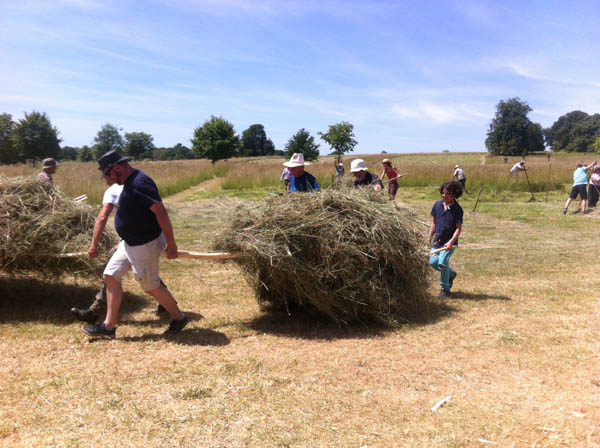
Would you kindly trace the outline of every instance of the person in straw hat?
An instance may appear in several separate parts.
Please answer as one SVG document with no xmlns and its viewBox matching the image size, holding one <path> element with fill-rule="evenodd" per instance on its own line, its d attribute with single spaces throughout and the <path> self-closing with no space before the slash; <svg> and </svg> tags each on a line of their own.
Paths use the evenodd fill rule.
<svg viewBox="0 0 600 448">
<path fill-rule="evenodd" d="M 336 159 L 334 159 L 334 165 L 336 172 L 336 177 L 339 178 L 343 177 L 345 174 L 345 169 L 343 163 L 341 162 L 338 163 Z"/>
<path fill-rule="evenodd" d="M 159 258 L 166 245 L 167 258 L 172 259 L 177 258 L 178 253 L 171 222 L 154 181 L 143 172 L 132 167 L 129 163 L 130 158 L 122 155 L 115 149 L 104 154 L 99 160 L 99 169 L 103 175 L 115 180 L 123 189 L 119 198 L 119 206 L 115 218 L 115 228 L 121 239 L 116 252 L 110 259 L 104 271 L 103 278 L 107 288 L 107 313 L 104 321 L 98 324 L 82 327 L 85 333 L 93 337 L 114 338 L 119 311 L 123 296 L 122 277 L 128 270 L 133 269 L 134 277 L 143 289 L 155 298 L 169 313 L 172 319 L 167 330 L 162 334 L 169 335 L 178 333 L 188 324 L 188 319 L 178 306 L 170 291 L 161 283 L 159 275 Z M 96 254 L 92 251 L 89 255 L 92 259 Z"/>
<path fill-rule="evenodd" d="M 453 172 L 452 180 L 456 179 L 462 186 L 465 193 L 469 193 L 466 187 L 466 177 L 464 172 L 460 166 L 460 165 L 456 164 L 455 167 L 454 174 Z"/>
<path fill-rule="evenodd" d="M 56 172 L 58 165 L 57 161 L 52 158 L 47 158 L 43 160 L 42 167 L 43 168 L 41 172 L 37 174 L 37 179 L 41 181 L 46 183 L 53 184 L 53 176 Z"/>
<path fill-rule="evenodd" d="M 291 173 L 289 192 L 301 192 L 320 191 L 320 188 L 315 177 L 311 174 L 305 171 L 304 167 L 311 164 L 304 161 L 304 155 L 301 153 L 294 153 L 289 161 L 283 163 L 284 166 L 288 168 Z"/>
<path fill-rule="evenodd" d="M 351 171 L 355 177 L 354 183 L 353 184 L 354 188 L 360 188 L 366 186 L 372 186 L 374 190 L 378 192 L 383 189 L 383 184 L 378 176 L 369 172 L 367 167 L 363 159 L 356 159 L 351 162 Z"/>
<path fill-rule="evenodd" d="M 510 171 L 510 176 L 514 176 L 513 175 L 518 173 L 521 171 L 527 171 L 527 168 L 525 168 L 525 162 L 526 161 L 522 160 L 514 164 Z"/>
<path fill-rule="evenodd" d="M 392 163 L 390 159 L 385 158 L 382 162 L 383 166 L 383 171 L 381 175 L 381 179 L 388 177 L 388 192 L 389 200 L 391 201 L 395 200 L 395 197 L 399 187 L 397 179 L 404 176 L 403 174 L 399 174 L 397 169 Z"/>
</svg>

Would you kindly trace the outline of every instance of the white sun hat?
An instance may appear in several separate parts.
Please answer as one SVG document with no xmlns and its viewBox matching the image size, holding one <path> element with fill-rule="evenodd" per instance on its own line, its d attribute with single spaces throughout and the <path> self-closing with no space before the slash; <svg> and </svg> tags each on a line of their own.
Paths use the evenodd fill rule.
<svg viewBox="0 0 600 448">
<path fill-rule="evenodd" d="M 291 158 L 288 162 L 284 162 L 283 165 L 287 167 L 296 167 L 301 166 L 310 165 L 310 163 L 304 161 L 304 157 L 302 153 L 294 153 Z"/>
<path fill-rule="evenodd" d="M 351 167 L 350 171 L 353 172 L 364 171 L 368 171 L 368 169 L 363 159 L 356 159 L 351 162 Z"/>
</svg>

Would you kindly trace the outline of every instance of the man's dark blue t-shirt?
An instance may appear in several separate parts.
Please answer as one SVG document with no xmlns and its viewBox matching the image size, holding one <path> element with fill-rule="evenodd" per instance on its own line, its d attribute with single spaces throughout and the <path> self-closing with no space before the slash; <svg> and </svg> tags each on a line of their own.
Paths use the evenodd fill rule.
<svg viewBox="0 0 600 448">
<path fill-rule="evenodd" d="M 305 173 L 301 176 L 297 177 L 293 176 L 290 176 L 290 192 L 295 192 L 320 191 L 320 188 L 314 176 L 307 172 L 303 172 Z"/>
<path fill-rule="evenodd" d="M 435 202 L 431 211 L 431 215 L 434 219 L 435 227 L 435 232 L 433 238 L 433 248 L 440 248 L 446 244 L 452 237 L 457 228 L 457 224 L 463 224 L 463 210 L 456 200 L 449 206 L 447 210 L 444 210 L 444 200 L 440 200 Z M 458 245 L 458 238 L 454 244 Z"/>
<path fill-rule="evenodd" d="M 145 244 L 157 238 L 162 232 L 156 216 L 150 209 L 156 202 L 162 202 L 156 185 L 153 180 L 140 170 L 135 170 L 125 181 L 122 192 L 119 198 L 119 206 L 115 218 L 115 227 L 118 234 L 128 245 L 133 246 Z"/>
</svg>

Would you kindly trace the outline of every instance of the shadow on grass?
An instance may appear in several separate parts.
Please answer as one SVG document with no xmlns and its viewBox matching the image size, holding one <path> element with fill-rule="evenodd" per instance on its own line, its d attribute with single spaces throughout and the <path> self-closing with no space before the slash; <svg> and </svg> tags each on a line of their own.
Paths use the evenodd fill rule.
<svg viewBox="0 0 600 448">
<path fill-rule="evenodd" d="M 161 334 L 151 334 L 135 336 L 123 337 L 118 338 L 119 341 L 132 342 L 165 341 L 180 345 L 199 346 L 224 346 L 229 344 L 230 342 L 229 338 L 223 333 L 214 331 L 214 330 L 202 328 L 187 328 L 177 335 L 170 335 L 166 336 Z"/>
<path fill-rule="evenodd" d="M 33 321 L 50 322 L 61 325 L 71 324 L 75 321 L 70 312 L 71 307 L 86 308 L 93 302 L 97 290 L 92 287 L 73 284 L 54 283 L 31 277 L 0 277 L 0 322 L 26 322 Z M 150 300 L 142 296 L 125 292 L 120 315 L 125 316 L 147 306 Z"/>
<path fill-rule="evenodd" d="M 487 294 L 465 293 L 458 291 L 452 291 L 452 298 L 449 300 L 458 299 L 476 301 L 495 300 L 508 301 L 513 300 L 509 297 L 504 295 L 494 294 Z"/>
<path fill-rule="evenodd" d="M 143 326 L 158 327 L 165 326 L 169 323 L 171 319 L 169 314 L 166 311 L 157 316 L 153 314 L 156 317 L 152 318 L 143 320 L 135 320 L 119 319 L 119 325 Z M 183 311 L 188 318 L 190 322 L 199 321 L 205 318 L 201 314 L 189 311 L 184 310 Z"/>
<path fill-rule="evenodd" d="M 263 314 L 252 320 L 242 324 L 255 331 L 305 339 L 327 340 L 378 337 L 405 327 L 416 326 L 422 326 L 432 324 L 454 313 L 456 308 L 446 303 L 431 301 L 426 307 L 399 326 L 386 325 L 380 322 L 372 321 L 365 321 L 355 322 L 349 325 L 339 325 L 324 316 L 299 307 L 289 311 L 273 309 L 266 309 Z"/>
</svg>

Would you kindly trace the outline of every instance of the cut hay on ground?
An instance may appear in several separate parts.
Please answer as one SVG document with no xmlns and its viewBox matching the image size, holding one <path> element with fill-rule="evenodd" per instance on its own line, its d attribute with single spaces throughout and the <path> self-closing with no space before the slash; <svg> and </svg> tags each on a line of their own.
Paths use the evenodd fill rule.
<svg viewBox="0 0 600 448">
<path fill-rule="evenodd" d="M 373 202 L 360 193 L 327 190 L 321 193 L 275 196 L 257 204 L 241 206 L 234 210 L 229 229 L 222 234 L 216 248 L 242 253 L 237 261 L 245 271 L 254 287 L 259 304 L 291 311 L 299 306 L 319 313 L 339 324 L 379 322 L 388 325 L 395 325 L 420 319 L 427 312 L 429 275 L 428 254 L 424 236 L 427 230 L 422 224 L 417 224 L 412 214 L 405 210 L 398 210 L 387 204 Z"/>
<path fill-rule="evenodd" d="M 61 258 L 59 255 L 67 253 L 86 252 L 92 239 L 93 229 L 97 212 L 88 205 L 74 202 L 52 186 L 34 179 L 0 177 L 0 271 L 7 273 L 34 272 L 46 277 L 63 273 L 71 273 L 85 275 L 98 275 L 105 260 L 101 257 L 93 260 L 82 257 Z M 114 233 L 107 230 L 100 241 L 100 253 L 107 253 L 118 241 Z"/>
</svg>

